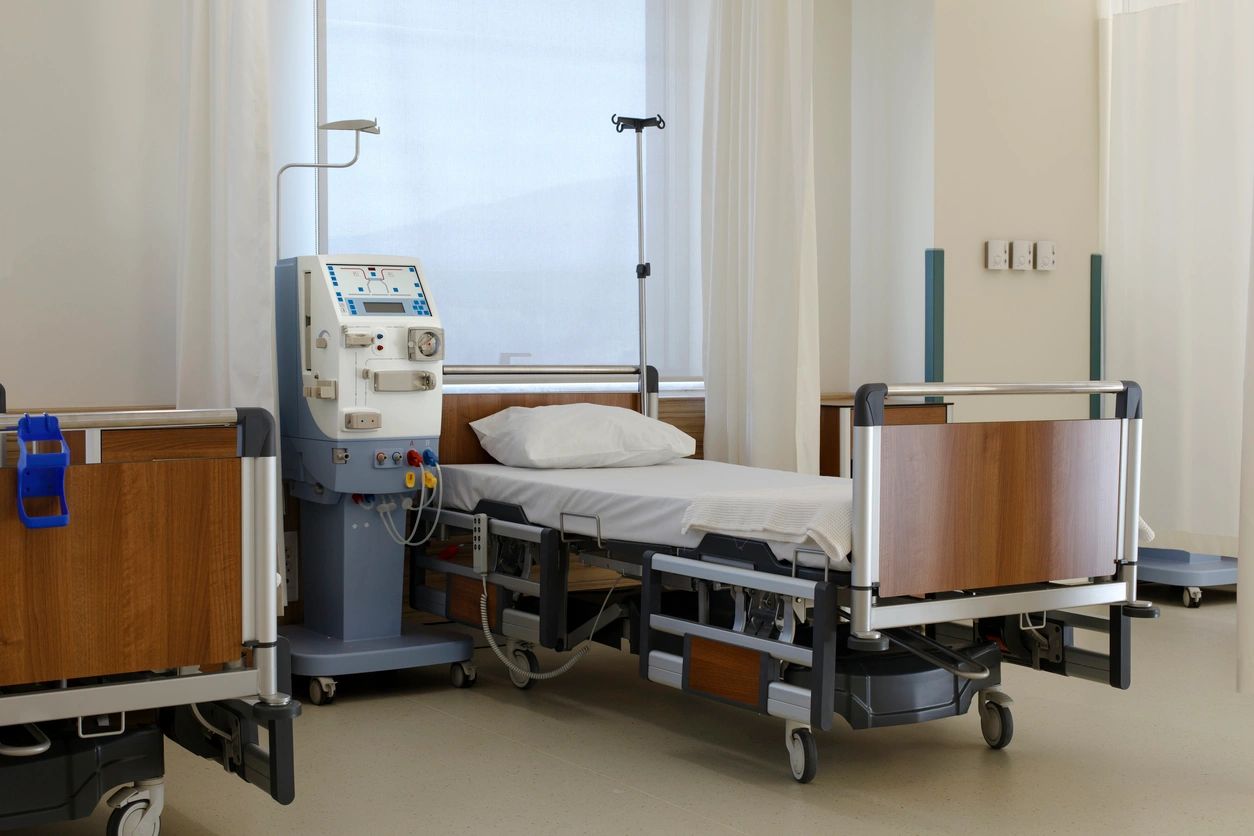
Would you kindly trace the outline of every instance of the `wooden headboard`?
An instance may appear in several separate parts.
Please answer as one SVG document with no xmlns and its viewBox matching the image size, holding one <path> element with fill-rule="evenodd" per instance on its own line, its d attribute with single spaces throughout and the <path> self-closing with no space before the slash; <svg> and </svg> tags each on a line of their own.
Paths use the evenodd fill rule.
<svg viewBox="0 0 1254 836">
<path fill-rule="evenodd" d="M 637 409 L 638 395 L 630 392 L 568 392 L 546 393 L 542 392 L 510 393 L 445 393 L 443 400 L 442 428 L 439 453 L 441 464 L 458 464 L 493 463 L 493 459 L 482 449 L 470 423 L 512 406 L 534 407 L 559 404 L 582 403 L 593 403 Z"/>
<path fill-rule="evenodd" d="M 592 403 L 636 409 L 639 397 L 633 392 L 607 392 L 445 393 L 443 401 L 442 431 L 439 450 L 441 462 L 447 464 L 492 463 L 493 459 L 483 450 L 469 424 L 511 406 L 531 407 L 575 403 Z M 660 400 L 660 419 L 678 427 L 696 439 L 698 459 L 702 454 L 703 400 L 698 398 L 665 398 Z"/>
</svg>

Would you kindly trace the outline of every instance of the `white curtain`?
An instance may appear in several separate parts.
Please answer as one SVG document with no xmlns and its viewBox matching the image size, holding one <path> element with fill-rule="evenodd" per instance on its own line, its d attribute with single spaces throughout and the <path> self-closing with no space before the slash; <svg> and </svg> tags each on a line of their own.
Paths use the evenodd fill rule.
<svg viewBox="0 0 1254 836">
<path fill-rule="evenodd" d="M 275 411 L 273 293 L 273 196 L 274 166 L 271 158 L 267 4 L 241 0 L 189 0 L 184 5 L 181 37 L 183 103 L 180 120 L 178 257 L 177 261 L 176 402 L 179 408 L 261 406 Z"/>
<path fill-rule="evenodd" d="M 1251 432 L 1254 393 L 1248 393 L 1251 371 L 1248 350 L 1254 157 L 1254 4 L 1246 0 L 1112 0 L 1103 86 L 1108 110 L 1106 122 L 1106 263 L 1108 267 L 1106 368 L 1109 375 L 1139 380 L 1146 392 L 1142 514 L 1159 535 L 1155 545 L 1229 555 L 1238 553 L 1238 523 L 1244 517 L 1242 573 L 1248 577 L 1241 601 L 1241 684 L 1254 691 L 1254 542 L 1254 436 Z"/>
<path fill-rule="evenodd" d="M 705 456 L 711 458 L 763 467 L 816 472 L 818 463 L 819 339 L 812 109 L 814 0 L 726 0 L 714 6 L 708 48 L 703 145 L 702 270 L 703 274 L 706 400 Z"/>
</svg>

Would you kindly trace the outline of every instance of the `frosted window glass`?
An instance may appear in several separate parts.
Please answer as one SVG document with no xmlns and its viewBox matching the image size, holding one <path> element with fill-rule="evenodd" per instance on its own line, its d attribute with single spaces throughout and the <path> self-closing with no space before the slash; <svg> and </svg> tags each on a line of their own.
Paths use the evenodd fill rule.
<svg viewBox="0 0 1254 836">
<path fill-rule="evenodd" d="M 354 168 L 328 174 L 329 251 L 413 255 L 421 258 L 447 333 L 446 350 L 449 363 L 632 363 L 636 358 L 636 222 L 634 141 L 613 131 L 610 115 L 645 113 L 646 24 L 644 0 L 496 2 L 485 0 L 390 2 L 383 0 L 327 0 L 327 119 L 378 117 L 383 134 L 363 137 L 361 160 Z M 352 156 L 352 136 L 331 134 L 328 157 L 333 162 Z"/>
</svg>

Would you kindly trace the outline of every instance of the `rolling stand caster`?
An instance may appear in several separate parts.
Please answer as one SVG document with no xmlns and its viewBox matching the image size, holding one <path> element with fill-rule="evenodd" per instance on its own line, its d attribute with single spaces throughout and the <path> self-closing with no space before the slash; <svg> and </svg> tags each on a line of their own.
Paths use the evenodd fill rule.
<svg viewBox="0 0 1254 836">
<path fill-rule="evenodd" d="M 308 687 L 308 693 L 311 704 L 319 706 L 330 704 L 335 698 L 337 683 L 335 679 L 328 677 L 310 677 Z"/>
<path fill-rule="evenodd" d="M 468 688 L 474 685 L 477 680 L 477 669 L 472 663 L 464 662 L 453 663 L 450 667 L 450 676 L 451 684 L 456 688 Z"/>
</svg>

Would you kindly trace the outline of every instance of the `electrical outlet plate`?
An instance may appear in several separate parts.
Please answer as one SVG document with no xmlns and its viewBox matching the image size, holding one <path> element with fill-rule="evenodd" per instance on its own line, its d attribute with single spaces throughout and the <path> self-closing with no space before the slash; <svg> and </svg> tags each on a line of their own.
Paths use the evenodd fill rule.
<svg viewBox="0 0 1254 836">
<path fill-rule="evenodd" d="M 1009 245 L 1007 240 L 990 240 L 986 242 L 986 270 L 1004 270 L 1008 268 L 1009 264 Z"/>
<path fill-rule="evenodd" d="M 1056 251 L 1054 242 L 1050 241 L 1038 241 L 1035 245 L 1035 269 L 1039 271 L 1051 271 L 1055 269 L 1056 263 Z"/>
<path fill-rule="evenodd" d="M 1031 270 L 1033 266 L 1033 241 L 1016 240 L 1011 242 L 1010 251 L 1010 266 L 1012 270 L 1021 271 Z"/>
</svg>

